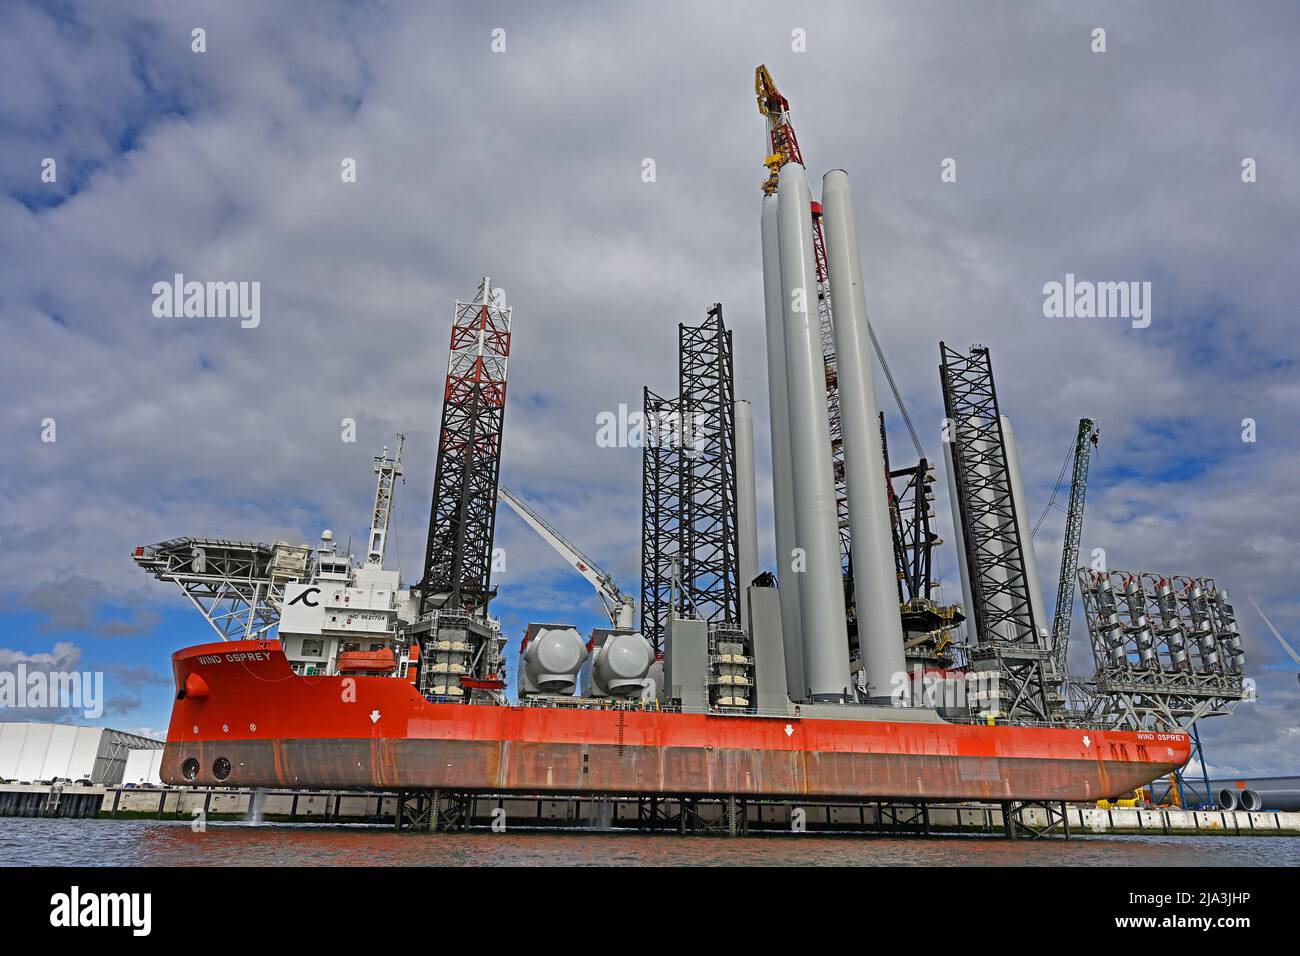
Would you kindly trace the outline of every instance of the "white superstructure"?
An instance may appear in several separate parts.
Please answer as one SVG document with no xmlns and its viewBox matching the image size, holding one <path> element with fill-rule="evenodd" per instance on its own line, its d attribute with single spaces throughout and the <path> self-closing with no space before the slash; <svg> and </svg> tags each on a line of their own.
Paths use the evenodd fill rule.
<svg viewBox="0 0 1300 956">
<path fill-rule="evenodd" d="M 375 459 L 376 489 L 365 563 L 355 567 L 351 553 L 339 554 L 331 531 L 325 530 L 312 557 L 309 574 L 303 580 L 286 585 L 279 625 L 280 641 L 293 672 L 304 675 L 348 673 L 385 675 L 405 672 L 407 657 L 398 638 L 399 625 L 415 621 L 419 603 L 402 583 L 399 571 L 384 569 L 385 550 L 397 478 L 402 475 L 401 454 L 406 436 L 400 434 L 396 456 L 389 458 L 387 446 Z"/>
<path fill-rule="evenodd" d="M 279 629 L 280 642 L 294 672 L 305 675 L 345 673 L 364 674 L 391 674 L 403 664 L 397 640 L 399 624 L 415 621 L 417 607 L 409 589 L 403 587 L 399 572 L 369 562 L 356 568 L 350 554 L 339 554 L 331 532 L 326 530 L 314 555 L 312 576 L 307 581 L 287 585 Z"/>
<path fill-rule="evenodd" d="M 330 530 L 323 531 L 318 546 L 182 538 L 134 549 L 136 563 L 157 578 L 177 584 L 207 619 L 222 640 L 278 638 L 293 672 L 303 676 L 346 674 L 407 677 L 422 648 L 426 656 L 420 690 L 432 697 L 462 699 L 475 695 L 498 698 L 503 690 L 500 621 L 490 616 L 468 618 L 465 613 L 440 611 L 419 619 L 419 592 L 404 585 L 399 571 L 384 566 L 405 437 L 399 433 L 395 456 L 385 447 L 375 461 L 376 482 L 364 560 L 358 561 L 348 547 L 340 551 Z"/>
</svg>

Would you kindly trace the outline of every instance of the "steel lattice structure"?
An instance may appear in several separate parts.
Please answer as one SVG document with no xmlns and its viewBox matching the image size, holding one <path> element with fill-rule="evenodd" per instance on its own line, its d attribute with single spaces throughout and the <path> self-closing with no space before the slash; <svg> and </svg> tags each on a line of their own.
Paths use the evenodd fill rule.
<svg viewBox="0 0 1300 956">
<path fill-rule="evenodd" d="M 375 499 L 373 504 L 370 536 L 367 553 L 367 563 L 383 566 L 392 511 L 393 501 L 397 480 L 403 476 L 401 458 L 406 436 L 398 433 L 398 444 L 395 458 L 389 458 L 386 445 L 380 456 L 375 457 L 374 471 L 377 477 Z"/>
<path fill-rule="evenodd" d="M 974 345 L 965 357 L 941 343 L 941 377 L 947 422 L 950 433 L 962 526 L 973 593 L 973 606 L 979 642 L 1036 644 L 1038 633 L 1028 592 L 1023 545 L 1020 541 L 997 400 L 988 348 Z"/>
<path fill-rule="evenodd" d="M 818 280 L 818 308 L 821 340 L 825 371 L 827 404 L 842 567 L 846 572 L 851 566 L 851 534 L 849 520 L 846 471 L 844 458 L 843 429 L 838 384 L 837 361 L 834 344 L 829 280 L 821 218 L 821 205 L 814 203 L 813 216 L 814 255 Z"/>
<path fill-rule="evenodd" d="M 1080 420 L 1075 445 L 1070 492 L 1054 616 L 1052 624 L 1051 647 L 1055 672 L 1063 679 L 1068 679 L 1068 645 L 1075 591 L 1074 569 L 1078 562 L 1090 459 L 1090 446 L 1097 444 L 1098 436 L 1095 419 L 1085 418 Z"/>
<path fill-rule="evenodd" d="M 930 505 L 932 493 L 928 490 L 934 479 L 931 464 L 923 457 L 916 466 L 888 471 L 892 509 L 898 516 L 898 535 L 895 552 L 899 581 L 900 602 L 906 604 L 930 599 L 933 564 L 933 550 L 939 540 L 930 523 L 931 514 Z M 902 480 L 901 487 L 896 488 L 892 483 L 896 480 Z"/>
<path fill-rule="evenodd" d="M 679 325 L 680 397 L 686 440 L 680 460 L 681 480 L 682 583 L 686 602 L 697 617 L 716 623 L 739 623 L 740 609 L 736 515 L 736 472 L 732 338 L 723 321 L 721 304 L 714 304 L 701 326 Z"/>
<path fill-rule="evenodd" d="M 681 517 L 680 494 L 680 419 L 678 399 L 662 397 L 645 387 L 643 409 L 644 414 L 641 564 L 641 632 L 658 652 L 662 651 L 670 615 L 674 607 L 674 591 L 678 567 Z"/>
<path fill-rule="evenodd" d="M 714 305 L 701 325 L 679 324 L 679 397 L 668 399 L 645 388 L 645 440 L 643 454 L 641 630 L 660 651 L 671 613 L 727 625 L 739 623 L 740 599 L 736 513 L 736 474 L 732 334 L 726 329 L 720 304 Z"/>
<path fill-rule="evenodd" d="M 1052 714 L 1047 667 L 1050 654 L 1042 644 L 1029 597 L 1023 543 L 1020 539 L 989 349 L 975 344 L 965 356 L 941 342 L 941 379 L 947 425 L 946 438 L 952 442 L 952 454 L 969 578 L 977 646 L 971 653 L 972 664 L 991 663 L 1001 672 L 1003 710 L 1007 716 L 1048 721 Z"/>
<path fill-rule="evenodd" d="M 475 298 L 466 304 L 457 300 L 452 328 L 424 573 L 420 586 L 420 615 L 441 608 L 485 614 L 491 598 L 491 567 L 511 332 L 511 308 L 502 306 L 500 290 L 492 290 L 489 277 L 484 277 Z"/>
<path fill-rule="evenodd" d="M 891 469 L 888 440 L 884 416 L 881 412 L 879 422 L 890 517 L 900 605 L 906 605 L 930 600 L 931 595 L 934 548 L 941 542 L 931 525 L 931 503 L 933 496 L 930 487 L 934 480 L 933 467 L 923 456 L 914 467 Z M 901 485 L 894 484 L 901 479 Z"/>
<path fill-rule="evenodd" d="M 1213 579 L 1162 575 L 1154 572 L 1094 571 L 1085 567 L 1077 571 L 1096 667 L 1088 688 L 1093 697 L 1092 716 L 1100 721 L 1140 729 L 1186 730 L 1202 717 L 1228 714 L 1247 695 L 1243 680 L 1244 656 L 1234 610 L 1225 591 L 1218 590 Z"/>
<path fill-rule="evenodd" d="M 957 664 L 951 629 L 964 620 L 960 605 L 941 605 L 933 599 L 934 586 L 933 569 L 935 549 L 943 542 L 932 525 L 933 484 L 935 476 L 932 464 L 923 456 L 914 467 L 891 469 L 883 412 L 880 425 L 898 595 L 905 638 L 905 650 L 909 661 L 949 668 Z M 855 620 L 850 645 L 857 645 Z"/>
<path fill-rule="evenodd" d="M 158 579 L 176 584 L 223 641 L 265 638 L 278 623 L 286 584 L 309 577 L 309 549 L 304 546 L 183 537 L 135 549 L 133 557 L 138 566 Z"/>
</svg>

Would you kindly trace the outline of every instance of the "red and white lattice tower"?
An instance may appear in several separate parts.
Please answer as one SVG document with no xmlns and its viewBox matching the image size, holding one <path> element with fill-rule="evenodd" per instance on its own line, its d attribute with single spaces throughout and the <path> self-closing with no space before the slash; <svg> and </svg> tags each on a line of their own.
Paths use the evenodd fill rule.
<svg viewBox="0 0 1300 956">
<path fill-rule="evenodd" d="M 469 303 L 457 301 L 452 329 L 424 573 L 421 585 L 420 614 L 444 608 L 485 615 L 491 592 L 492 554 L 511 331 L 511 309 L 504 306 L 503 289 L 492 289 L 489 276 L 483 278 L 476 297 Z"/>
</svg>

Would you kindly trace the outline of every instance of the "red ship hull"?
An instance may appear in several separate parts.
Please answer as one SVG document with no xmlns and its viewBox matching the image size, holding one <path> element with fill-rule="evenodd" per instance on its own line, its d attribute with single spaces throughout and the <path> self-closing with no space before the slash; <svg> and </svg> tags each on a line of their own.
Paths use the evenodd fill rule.
<svg viewBox="0 0 1300 956">
<path fill-rule="evenodd" d="M 1186 763 L 1191 743 L 1185 734 L 870 720 L 687 714 L 651 711 L 430 703 L 406 680 L 388 677 L 302 677 L 292 673 L 277 642 L 244 641 L 195 646 L 172 655 L 177 690 L 161 772 L 167 783 L 221 786 L 433 790 L 501 793 L 728 794 L 775 798 L 880 798 L 937 800 L 1093 800 L 1118 797 Z"/>
</svg>

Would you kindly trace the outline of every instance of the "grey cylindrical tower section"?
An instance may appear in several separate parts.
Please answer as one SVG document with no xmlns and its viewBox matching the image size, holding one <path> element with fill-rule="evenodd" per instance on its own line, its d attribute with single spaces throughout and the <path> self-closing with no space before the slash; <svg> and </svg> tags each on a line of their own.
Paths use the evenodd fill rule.
<svg viewBox="0 0 1300 956">
<path fill-rule="evenodd" d="M 813 699 L 843 699 L 850 684 L 846 618 L 840 562 L 838 527 L 826 392 L 826 377 L 818 321 L 818 290 L 811 224 L 811 195 L 803 166 L 788 162 L 780 171 L 778 190 L 778 220 L 780 241 L 787 380 L 789 400 L 794 487 L 796 546 L 802 550 L 806 568 L 800 577 L 805 682 Z"/>
<path fill-rule="evenodd" d="M 734 403 L 736 470 L 737 554 L 741 602 L 740 606 L 741 624 L 747 631 L 749 626 L 749 611 L 747 590 L 758 572 L 758 552 L 753 423 L 752 410 L 749 401 L 739 400 Z"/>
<path fill-rule="evenodd" d="M 778 200 L 774 194 L 763 198 L 761 224 L 772 467 L 772 478 L 776 563 L 788 694 L 793 701 L 803 700 L 806 690 L 804 676 L 799 576 L 791 572 L 791 556 L 796 537 L 794 517 L 793 480 L 785 350 L 783 297 L 777 216 Z"/>
<path fill-rule="evenodd" d="M 941 441 L 944 453 L 951 515 L 954 533 L 953 538 L 962 591 L 962 603 L 968 633 L 974 636 L 974 601 L 966 553 L 953 451 L 953 442 L 954 434 L 947 434 Z M 950 426 L 955 431 L 955 424 Z"/>
<path fill-rule="evenodd" d="M 1044 604 L 1043 595 L 1033 543 L 1028 511 L 1026 507 L 1022 473 L 1016 440 L 1011 423 L 1006 416 L 1001 416 L 1000 420 L 1003 435 L 1010 486 L 1017 517 L 1017 531 L 1021 541 L 1025 565 L 1026 584 L 1029 592 L 1029 599 L 1036 626 L 1039 630 L 1040 642 L 1044 640 L 1042 633 L 1051 629 Z"/>
<path fill-rule="evenodd" d="M 852 192 L 846 172 L 832 169 L 823 179 L 822 200 L 827 262 L 831 295 L 852 551 L 859 649 L 870 698 L 886 701 L 906 669 L 899 607 L 897 568 L 894 560 L 883 454 L 870 354 L 868 322 Z"/>
</svg>

